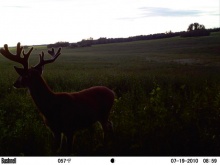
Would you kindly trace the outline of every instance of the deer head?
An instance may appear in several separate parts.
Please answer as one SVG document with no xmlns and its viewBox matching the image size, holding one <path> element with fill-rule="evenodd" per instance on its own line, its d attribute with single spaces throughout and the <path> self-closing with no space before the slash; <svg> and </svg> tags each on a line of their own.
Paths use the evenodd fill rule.
<svg viewBox="0 0 220 165">
<path fill-rule="evenodd" d="M 33 49 L 33 47 L 27 52 L 29 53 L 25 53 L 22 46 L 21 46 L 19 42 L 17 45 L 17 50 L 15 55 L 11 53 L 10 52 L 6 43 L 4 46 L 5 47 L 0 49 L 0 53 L 5 57 L 12 61 L 19 63 L 23 65 L 23 68 L 21 68 L 14 66 L 15 69 L 18 74 L 20 75 L 16 82 L 14 83 L 14 87 L 18 88 L 22 88 L 27 87 L 30 85 L 30 81 L 34 78 L 41 76 L 41 73 L 42 75 L 44 65 L 50 63 L 54 62 L 60 54 L 61 49 L 60 47 L 56 53 L 52 47 L 52 50 L 48 50 L 48 52 L 52 57 L 51 59 L 45 60 L 44 59 L 44 53 L 43 51 L 40 55 L 39 53 L 40 60 L 38 64 L 33 67 L 29 68 L 28 64 L 28 60 L 31 53 Z M 23 54 L 23 57 L 21 57 L 21 54 Z"/>
</svg>

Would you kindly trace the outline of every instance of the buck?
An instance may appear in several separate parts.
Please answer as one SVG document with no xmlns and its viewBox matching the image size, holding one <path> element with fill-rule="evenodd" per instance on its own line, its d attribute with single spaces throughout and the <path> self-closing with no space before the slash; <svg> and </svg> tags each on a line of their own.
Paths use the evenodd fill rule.
<svg viewBox="0 0 220 165">
<path fill-rule="evenodd" d="M 66 135 L 67 143 L 67 150 L 68 154 L 71 154 L 73 142 L 73 137 L 75 132 L 80 129 L 89 127 L 90 126 L 97 121 L 101 123 L 103 130 L 105 139 L 106 134 L 113 131 L 112 124 L 109 120 L 109 116 L 114 100 L 114 92 L 108 88 L 103 86 L 97 86 L 82 90 L 81 92 L 67 93 L 63 92 L 59 93 L 54 93 L 46 83 L 42 77 L 41 77 L 43 70 L 44 65 L 54 62 L 61 53 L 61 48 L 55 53 L 54 49 L 47 51 L 52 57 L 46 60 L 44 58 L 44 52 L 38 55 L 41 57 L 39 62 L 36 66 L 29 68 L 28 64 L 28 60 L 31 53 L 33 49 L 33 46 L 26 54 L 24 51 L 19 42 L 17 45 L 17 52 L 15 55 L 10 52 L 6 43 L 3 48 L 0 49 L 0 53 L 5 57 L 12 61 L 19 63 L 24 66 L 21 68 L 14 66 L 16 71 L 20 76 L 14 84 L 14 87 L 19 88 L 28 88 L 33 100 L 38 108 L 40 115 L 42 116 L 45 123 L 52 131 L 55 138 L 56 149 L 60 149 L 62 142 L 62 134 Z M 20 55 L 23 54 L 23 57 Z"/>
</svg>

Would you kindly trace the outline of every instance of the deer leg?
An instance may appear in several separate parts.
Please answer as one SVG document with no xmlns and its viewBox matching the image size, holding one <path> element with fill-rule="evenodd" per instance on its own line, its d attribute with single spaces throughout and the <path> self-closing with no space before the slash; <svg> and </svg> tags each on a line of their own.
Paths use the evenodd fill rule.
<svg viewBox="0 0 220 165">
<path fill-rule="evenodd" d="M 109 140 L 106 138 L 113 135 L 113 125 L 111 121 L 107 120 L 108 121 L 102 122 L 101 123 L 104 133 L 104 144 L 107 144 L 107 140 Z"/>
<path fill-rule="evenodd" d="M 71 155 L 73 145 L 74 139 L 74 138 L 73 134 L 68 134 L 67 136 L 66 134 L 67 140 L 67 155 Z"/>
<path fill-rule="evenodd" d="M 111 121 L 107 121 L 107 131 L 112 134 L 113 134 L 113 130 L 114 132 L 113 127 L 113 123 Z"/>
<path fill-rule="evenodd" d="M 61 148 L 61 133 L 59 132 L 54 132 L 54 139 L 55 137 L 54 143 L 54 147 L 57 153 L 59 153 Z"/>
</svg>

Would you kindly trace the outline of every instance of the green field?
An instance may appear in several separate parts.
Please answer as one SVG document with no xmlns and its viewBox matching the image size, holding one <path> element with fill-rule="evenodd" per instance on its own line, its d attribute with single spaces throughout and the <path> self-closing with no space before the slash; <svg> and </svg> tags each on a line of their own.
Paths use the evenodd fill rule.
<svg viewBox="0 0 220 165">
<path fill-rule="evenodd" d="M 62 55 L 57 59 L 55 63 L 45 66 L 43 76 L 46 81 L 53 91 L 62 92 L 60 91 L 71 92 L 78 91 L 92 86 L 103 85 L 112 89 L 116 94 L 115 102 L 110 116 L 114 126 L 114 137 L 110 139 L 107 147 L 103 147 L 102 142 L 102 130 L 97 122 L 93 127 L 77 132 L 73 154 L 77 156 L 86 155 L 104 155 L 125 156 L 129 155 L 142 156 L 189 156 L 198 155 L 203 156 L 216 155 L 220 155 L 220 32 L 216 32 L 207 37 L 187 38 L 174 37 L 173 38 L 122 43 L 101 45 L 94 45 L 91 47 L 72 49 L 68 48 L 62 48 Z M 35 156 L 41 156 L 56 155 L 52 149 L 53 138 L 51 132 L 45 127 L 29 94 L 27 89 L 15 89 L 11 86 L 18 76 L 13 67 L 19 65 L 0 56 L 0 155 Z M 30 60 L 30 65 L 35 65 L 38 61 L 38 55 L 42 50 L 46 52 L 46 47 L 35 47 Z M 11 48 L 12 53 L 15 49 Z"/>
</svg>

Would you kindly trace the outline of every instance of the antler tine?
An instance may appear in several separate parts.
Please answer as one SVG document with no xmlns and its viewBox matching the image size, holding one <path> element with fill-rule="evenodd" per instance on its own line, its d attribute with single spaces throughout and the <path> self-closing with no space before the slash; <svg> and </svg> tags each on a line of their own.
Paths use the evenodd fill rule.
<svg viewBox="0 0 220 165">
<path fill-rule="evenodd" d="M 34 67 L 40 67 L 45 65 L 46 64 L 54 62 L 61 53 L 60 54 L 61 49 L 60 47 L 56 53 L 55 52 L 53 47 L 51 51 L 49 49 L 48 52 L 52 57 L 51 59 L 45 60 L 44 59 L 44 53 L 43 51 L 40 55 L 39 53 L 40 59 L 39 63 Z"/>
<path fill-rule="evenodd" d="M 23 65 L 24 69 L 28 70 L 26 69 L 28 69 L 28 59 L 33 49 L 33 47 L 28 51 L 29 52 L 25 54 L 25 53 L 22 46 L 21 47 L 19 42 L 17 45 L 17 51 L 15 55 L 10 52 L 8 48 L 8 45 L 6 44 L 4 45 L 4 49 L 2 48 L 0 49 L 0 53 L 5 57 L 12 61 L 17 62 Z M 21 57 L 21 51 L 23 55 L 23 58 Z"/>
<path fill-rule="evenodd" d="M 61 48 L 59 48 L 56 54 L 53 47 L 51 51 L 49 50 L 48 49 L 48 53 L 52 56 L 55 61 L 56 59 L 61 53 L 60 54 Z"/>
<path fill-rule="evenodd" d="M 33 46 L 26 54 L 23 49 L 22 53 L 23 55 L 23 56 L 26 61 L 28 60 L 31 53 L 33 49 Z"/>
<path fill-rule="evenodd" d="M 17 46 L 17 54 L 15 55 L 11 53 L 10 52 L 8 48 L 8 46 L 6 43 L 4 46 L 4 50 L 2 47 L 0 51 L 2 55 L 9 59 L 10 60 L 21 63 L 22 62 L 20 58 L 21 50 L 22 52 L 23 47 L 20 47 L 20 43 L 18 43 Z"/>
</svg>

